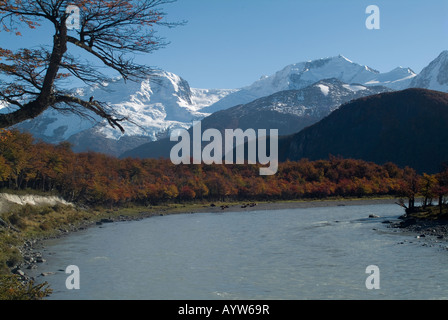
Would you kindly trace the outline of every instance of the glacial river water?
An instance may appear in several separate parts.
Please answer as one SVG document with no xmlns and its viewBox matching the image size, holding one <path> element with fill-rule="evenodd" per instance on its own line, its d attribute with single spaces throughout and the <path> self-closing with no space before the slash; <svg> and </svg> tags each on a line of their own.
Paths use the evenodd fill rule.
<svg viewBox="0 0 448 320">
<path fill-rule="evenodd" d="M 389 228 L 383 221 L 396 218 L 404 212 L 396 204 L 372 205 L 260 211 L 184 214 L 155 217 L 140 221 L 107 224 L 75 233 L 65 238 L 48 241 L 43 252 L 46 262 L 35 271 L 38 281 L 47 281 L 55 292 L 49 299 L 149 299 L 159 300 L 236 299 L 252 300 L 352 299 L 448 299 L 448 243 L 431 241 Z M 65 268 L 70 265 L 78 265 L 80 273 L 80 290 L 67 290 Z M 379 268 L 380 289 L 367 289 L 366 280 L 369 276 L 365 269 L 372 264 Z M 38 275 L 43 272 L 55 272 L 45 277 Z M 368 219 L 371 213 L 381 218 Z"/>
</svg>

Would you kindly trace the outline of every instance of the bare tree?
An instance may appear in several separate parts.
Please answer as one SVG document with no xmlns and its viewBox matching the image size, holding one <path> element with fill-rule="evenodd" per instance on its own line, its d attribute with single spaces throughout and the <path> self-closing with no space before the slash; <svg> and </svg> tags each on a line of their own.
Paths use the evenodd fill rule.
<svg viewBox="0 0 448 320">
<path fill-rule="evenodd" d="M 125 131 L 120 123 L 126 119 L 114 115 L 113 109 L 104 103 L 96 101 L 92 98 L 84 100 L 70 93 L 62 84 L 70 77 L 75 77 L 87 84 L 99 84 L 109 79 L 101 70 L 105 67 L 118 73 L 124 80 L 136 81 L 153 74 L 152 68 L 134 62 L 134 55 L 140 53 L 150 53 L 165 46 L 164 40 L 156 36 L 153 27 L 157 25 L 173 27 L 181 23 L 165 23 L 165 14 L 159 6 L 176 0 L 7 0 L 0 0 L 0 32 L 13 32 L 20 37 L 20 28 L 25 27 L 33 29 L 40 27 L 42 23 L 50 23 L 54 28 L 52 46 L 42 46 L 31 49 L 22 49 L 15 51 L 0 47 L 0 98 L 10 106 L 9 113 L 0 114 L 0 128 L 6 128 L 38 116 L 50 107 L 60 110 L 69 111 L 84 115 L 90 112 L 107 120 L 112 127 Z M 90 59 L 83 59 L 74 56 L 71 49 L 81 48 Z M 76 23 L 72 18 L 78 16 L 71 8 L 79 9 L 79 19 Z"/>
</svg>

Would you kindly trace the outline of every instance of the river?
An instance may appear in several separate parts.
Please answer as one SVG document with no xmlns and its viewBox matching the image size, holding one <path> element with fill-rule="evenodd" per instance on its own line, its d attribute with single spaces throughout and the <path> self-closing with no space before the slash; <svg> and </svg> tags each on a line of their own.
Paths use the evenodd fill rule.
<svg viewBox="0 0 448 320">
<path fill-rule="evenodd" d="M 183 300 L 237 300 L 374 299 L 448 299 L 448 256 L 447 243 L 432 241 L 390 228 L 383 221 L 396 218 L 404 212 L 399 206 L 391 204 L 370 205 L 212 213 L 180 214 L 155 217 L 139 221 L 112 223 L 74 233 L 66 237 L 47 241 L 43 253 L 46 260 L 34 273 L 38 282 L 47 281 L 54 291 L 49 299 L 68 300 L 114 299 Z M 67 290 L 65 268 L 75 264 L 80 270 L 80 290 Z M 371 265 L 379 267 L 374 278 L 380 289 L 368 289 L 366 268 Z M 42 271 L 54 273 L 44 277 L 39 275 Z M 381 218 L 368 218 L 373 213 Z"/>
</svg>

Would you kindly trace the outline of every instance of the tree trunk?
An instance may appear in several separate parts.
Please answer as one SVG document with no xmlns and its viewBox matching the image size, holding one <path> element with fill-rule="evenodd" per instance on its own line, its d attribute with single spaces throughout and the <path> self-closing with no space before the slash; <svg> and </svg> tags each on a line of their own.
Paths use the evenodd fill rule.
<svg viewBox="0 0 448 320">
<path fill-rule="evenodd" d="M 43 82 L 42 89 L 38 97 L 33 101 L 31 101 L 16 111 L 6 114 L 0 114 L 0 128 L 7 128 L 29 119 L 33 119 L 41 114 L 50 106 L 54 103 L 53 98 L 54 82 L 58 74 L 63 57 L 67 50 L 67 29 L 64 18 L 54 37 L 53 50 L 50 59 L 48 68 Z"/>
<path fill-rule="evenodd" d="M 415 205 L 415 201 L 414 196 L 410 196 L 412 197 L 409 197 L 409 209 L 414 209 Z"/>
</svg>

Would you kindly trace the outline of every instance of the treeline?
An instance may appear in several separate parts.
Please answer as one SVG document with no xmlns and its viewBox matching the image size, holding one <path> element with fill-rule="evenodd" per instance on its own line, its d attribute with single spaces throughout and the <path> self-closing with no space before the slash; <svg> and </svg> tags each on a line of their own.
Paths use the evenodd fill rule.
<svg viewBox="0 0 448 320">
<path fill-rule="evenodd" d="M 30 189 L 57 193 L 69 201 L 87 204 L 108 205 L 112 206 L 130 203 L 146 205 L 172 201 L 207 200 L 211 201 L 228 200 L 279 200 L 339 197 L 393 196 L 410 198 L 409 205 L 413 206 L 412 199 L 418 194 L 423 194 L 428 203 L 437 196 L 441 202 L 448 192 L 446 174 L 419 176 L 412 168 L 400 168 L 391 163 L 379 165 L 365 161 L 333 157 L 329 160 L 313 161 L 304 160 L 281 163 L 277 174 L 273 176 L 260 176 L 258 165 L 173 165 L 169 160 L 139 159 L 121 159 L 97 153 L 74 153 L 68 143 L 55 145 L 34 141 L 31 135 L 14 131 L 0 131 L 0 188 L 24 190 Z"/>
</svg>

